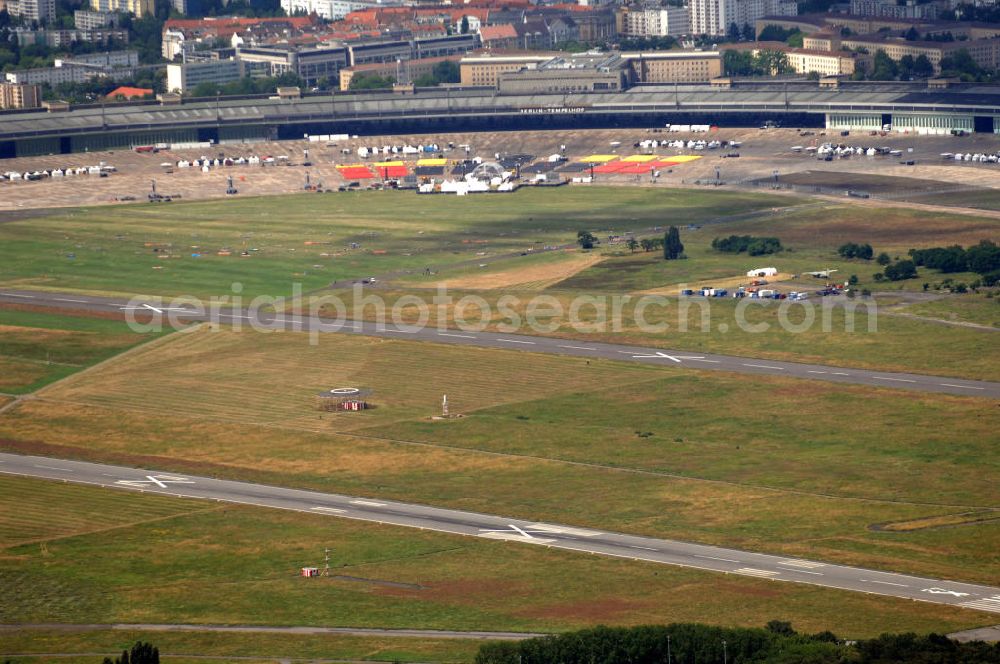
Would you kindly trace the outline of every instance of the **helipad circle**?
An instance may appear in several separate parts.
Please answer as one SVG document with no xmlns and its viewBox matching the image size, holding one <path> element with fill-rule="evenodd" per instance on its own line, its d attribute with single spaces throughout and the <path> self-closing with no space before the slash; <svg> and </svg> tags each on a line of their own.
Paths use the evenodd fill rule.
<svg viewBox="0 0 1000 664">
<path fill-rule="evenodd" d="M 359 388 L 335 388 L 330 390 L 329 389 L 329 393 L 334 395 L 341 396 L 353 395 L 361 393 Z"/>
</svg>

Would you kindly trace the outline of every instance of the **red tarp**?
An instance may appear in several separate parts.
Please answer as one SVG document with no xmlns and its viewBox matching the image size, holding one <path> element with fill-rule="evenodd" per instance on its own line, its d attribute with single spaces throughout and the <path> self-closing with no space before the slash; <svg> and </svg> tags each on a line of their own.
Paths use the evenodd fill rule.
<svg viewBox="0 0 1000 664">
<path fill-rule="evenodd" d="M 375 177 L 367 167 L 363 166 L 354 166 L 350 167 L 337 167 L 343 178 L 350 180 L 365 179 L 371 179 Z"/>
<path fill-rule="evenodd" d="M 630 162 L 616 161 L 594 167 L 593 172 L 599 174 L 606 174 L 619 172 L 630 166 Z"/>
<path fill-rule="evenodd" d="M 375 168 L 381 178 L 399 178 L 407 176 L 407 170 L 405 166 L 392 166 L 382 167 L 380 166 Z"/>
</svg>

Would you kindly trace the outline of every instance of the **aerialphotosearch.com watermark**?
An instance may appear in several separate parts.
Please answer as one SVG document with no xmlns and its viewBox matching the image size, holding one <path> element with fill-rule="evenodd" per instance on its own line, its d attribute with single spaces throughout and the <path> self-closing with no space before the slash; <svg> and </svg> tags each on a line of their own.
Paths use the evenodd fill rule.
<svg viewBox="0 0 1000 664">
<path fill-rule="evenodd" d="M 138 333 L 189 329 L 194 321 L 240 330 L 249 329 L 267 334 L 283 330 L 309 333 L 311 343 L 317 343 L 321 333 L 338 331 L 371 332 L 401 331 L 415 333 L 425 330 L 475 332 L 492 331 L 508 334 L 544 335 L 562 331 L 582 334 L 633 333 L 664 335 L 670 333 L 726 333 L 737 330 L 751 334 L 763 334 L 778 329 L 795 335 L 810 332 L 877 332 L 877 305 L 874 299 L 835 298 L 780 299 L 748 297 L 728 298 L 650 294 L 538 294 L 526 295 L 502 294 L 490 299 L 481 294 L 451 294 L 443 284 L 432 290 L 399 294 L 355 284 L 350 291 L 304 295 L 301 283 L 293 283 L 288 296 L 260 295 L 244 298 L 242 283 L 232 283 L 230 293 L 205 300 L 190 295 L 152 301 L 136 296 L 123 308 L 129 327 Z M 855 325 L 862 310 L 864 323 Z"/>
</svg>

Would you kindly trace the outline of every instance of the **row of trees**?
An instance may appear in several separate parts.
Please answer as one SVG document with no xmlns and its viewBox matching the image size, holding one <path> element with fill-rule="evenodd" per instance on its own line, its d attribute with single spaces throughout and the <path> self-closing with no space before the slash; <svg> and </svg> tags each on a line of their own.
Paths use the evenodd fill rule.
<svg viewBox="0 0 1000 664">
<path fill-rule="evenodd" d="M 726 238 L 715 238 L 711 245 L 713 249 L 727 253 L 741 253 L 745 252 L 752 256 L 757 256 L 776 253 L 784 250 L 779 238 L 773 237 L 757 237 L 749 235 L 731 235 Z"/>
<path fill-rule="evenodd" d="M 723 628 L 697 624 L 679 624 L 625 628 L 599 627 L 576 632 L 515 642 L 490 643 L 480 647 L 475 664 L 630 664 L 715 664 L 722 661 L 785 664 L 882 664 L 890 662 L 907 662 L 913 664 L 1000 664 L 1000 644 L 962 643 L 935 634 L 920 636 L 915 634 L 885 635 L 875 639 L 844 643 L 830 632 L 808 635 L 797 634 L 789 622 L 773 621 L 763 629 Z"/>
<path fill-rule="evenodd" d="M 948 273 L 971 271 L 983 275 L 1000 271 L 1000 246 L 990 240 L 983 240 L 978 244 L 965 249 L 958 245 L 947 247 L 939 247 L 924 249 L 910 249 L 908 253 L 915 265 L 922 266 Z"/>
<path fill-rule="evenodd" d="M 442 61 L 433 66 L 431 73 L 422 75 L 413 80 L 413 85 L 420 87 L 431 87 L 446 83 L 456 83 L 460 81 L 460 72 L 459 65 L 453 61 Z M 382 76 L 377 73 L 361 73 L 352 77 L 350 85 L 350 90 L 366 90 L 391 88 L 397 80 L 391 76 Z"/>
<path fill-rule="evenodd" d="M 767 50 L 761 50 L 755 54 L 749 51 L 730 50 L 725 51 L 723 58 L 723 68 L 726 74 L 732 76 L 768 76 L 792 72 L 792 68 L 788 62 L 787 55 L 781 51 Z"/>
<path fill-rule="evenodd" d="M 296 74 L 288 72 L 277 77 L 262 77 L 258 78 L 244 77 L 236 81 L 224 84 L 205 82 L 199 84 L 193 88 L 190 94 L 194 97 L 209 97 L 219 95 L 236 95 L 265 94 L 273 92 L 279 87 L 302 86 L 304 81 Z"/>
</svg>

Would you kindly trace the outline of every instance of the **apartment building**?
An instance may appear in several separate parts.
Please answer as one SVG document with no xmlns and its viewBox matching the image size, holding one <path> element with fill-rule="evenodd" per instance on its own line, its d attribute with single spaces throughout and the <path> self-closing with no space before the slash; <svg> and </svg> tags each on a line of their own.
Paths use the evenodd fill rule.
<svg viewBox="0 0 1000 664">
<path fill-rule="evenodd" d="M 34 108 L 41 106 L 42 95 L 40 86 L 35 84 L 0 83 L 0 110 Z"/>
</svg>

